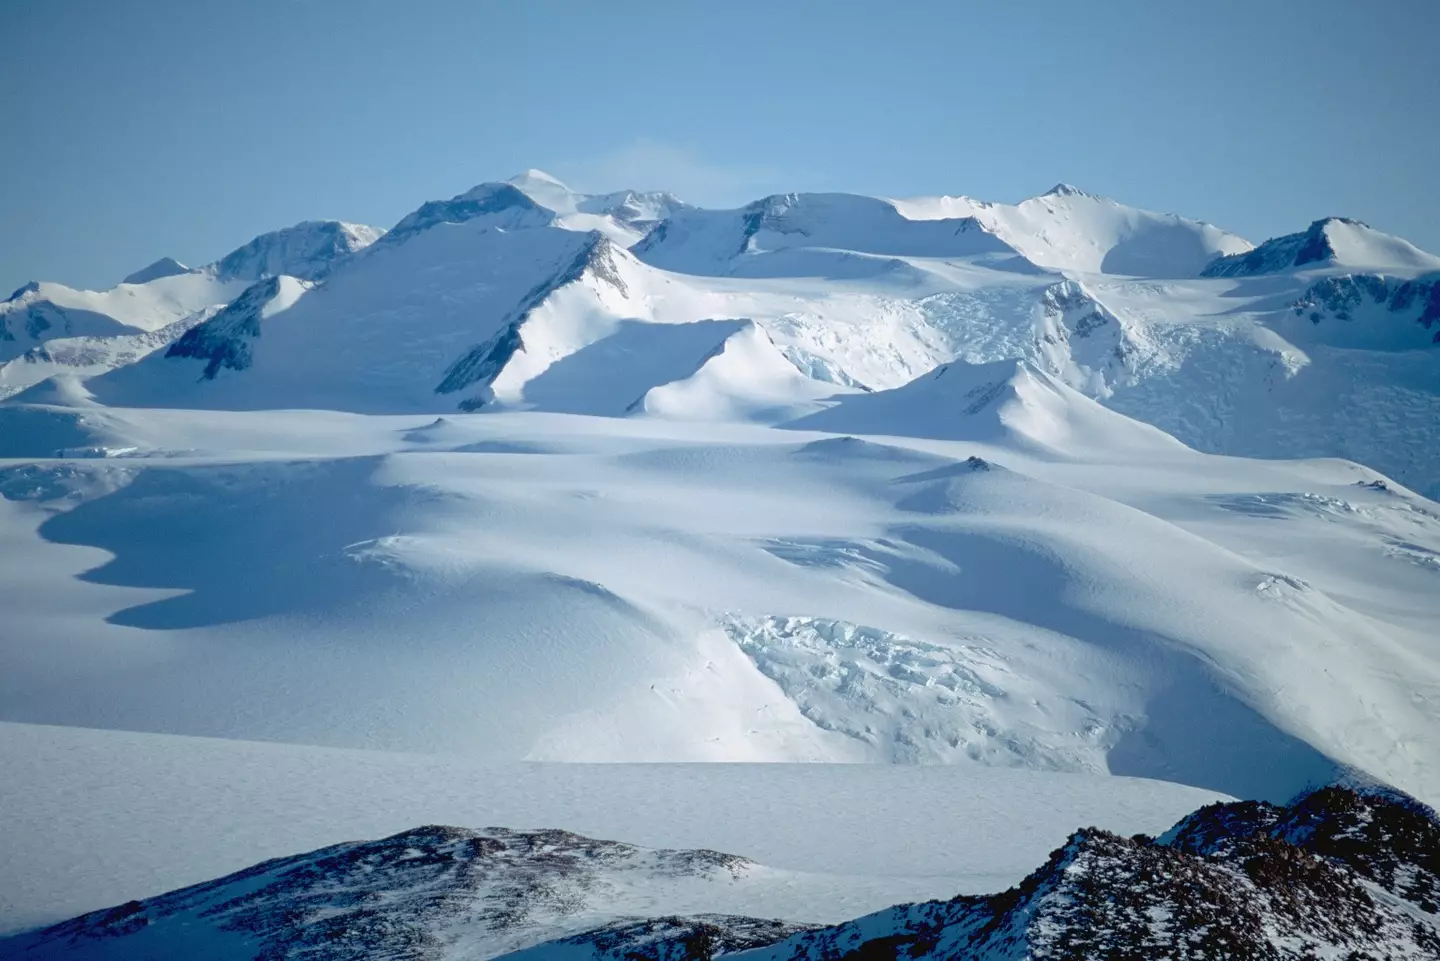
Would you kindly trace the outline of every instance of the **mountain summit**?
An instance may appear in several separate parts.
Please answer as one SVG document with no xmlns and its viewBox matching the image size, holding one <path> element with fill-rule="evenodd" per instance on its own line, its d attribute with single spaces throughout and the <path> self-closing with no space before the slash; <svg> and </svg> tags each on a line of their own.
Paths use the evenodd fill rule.
<svg viewBox="0 0 1440 961">
<path fill-rule="evenodd" d="M 1383 270 L 1440 270 L 1440 259 L 1421 250 L 1403 239 L 1378 231 L 1357 220 L 1339 217 L 1330 217 L 1313 222 L 1305 231 L 1270 239 L 1251 251 L 1219 258 L 1205 268 L 1203 277 L 1233 277 L 1275 273 L 1293 269 L 1330 267 Z"/>
</svg>

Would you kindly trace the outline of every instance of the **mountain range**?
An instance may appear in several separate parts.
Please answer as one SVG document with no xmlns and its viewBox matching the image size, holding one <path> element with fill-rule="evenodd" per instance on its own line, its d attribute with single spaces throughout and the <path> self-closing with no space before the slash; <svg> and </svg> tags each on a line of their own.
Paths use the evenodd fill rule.
<svg viewBox="0 0 1440 961">
<path fill-rule="evenodd" d="M 1434 344 L 1440 335 L 1440 259 L 1351 219 L 1330 218 L 1258 246 L 1205 223 L 1131 208 L 1063 184 L 1013 207 L 952 196 L 895 201 L 841 194 L 779 194 L 732 211 L 700 210 L 663 193 L 578 194 L 538 170 L 423 205 L 387 231 L 335 222 L 309 222 L 259 237 L 212 264 L 190 270 L 165 257 L 106 292 L 75 291 L 53 284 L 27 284 L 0 307 L 0 390 L 33 398 L 64 396 L 107 404 L 247 409 L 306 407 L 389 413 L 503 408 L 610 414 L 650 410 L 644 395 L 658 387 L 686 402 L 655 400 L 669 416 L 778 422 L 848 391 L 894 389 L 945 363 L 1024 360 L 1117 411 L 1156 425 L 1200 451 L 1263 457 L 1339 456 L 1367 463 L 1426 493 L 1440 489 Z M 753 324 L 760 368 L 740 383 L 725 372 L 725 344 Z M 617 350 L 630 357 L 635 376 L 609 377 Z"/>
<path fill-rule="evenodd" d="M 1440 689 L 1440 259 L 1352 219 L 1331 217 L 1257 245 L 1208 223 L 1130 207 L 1065 184 L 1020 203 L 799 192 L 708 210 L 662 192 L 580 193 L 535 170 L 421 204 L 388 229 L 316 220 L 266 234 L 199 268 L 163 256 L 105 292 L 31 282 L 0 306 L 0 759 L 0 856 L 23 879 L 0 894 L 0 952 L 27 957 L 213 956 L 685 958 L 728 952 L 779 957 L 1432 957 Z"/>
</svg>

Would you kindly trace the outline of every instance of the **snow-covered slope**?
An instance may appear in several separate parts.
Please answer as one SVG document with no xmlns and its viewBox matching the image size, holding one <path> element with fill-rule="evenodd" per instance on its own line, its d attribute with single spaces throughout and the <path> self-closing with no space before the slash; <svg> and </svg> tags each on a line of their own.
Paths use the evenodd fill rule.
<svg viewBox="0 0 1440 961">
<path fill-rule="evenodd" d="M 143 284 L 156 279 L 187 273 L 189 268 L 170 257 L 162 257 L 149 265 L 127 276 L 122 280 L 122 284 Z"/>
<path fill-rule="evenodd" d="M 204 414 L 96 409 L 63 444 L 121 456 L 18 462 L 0 474 L 19 569 L 6 569 L 6 608 L 24 612 L 14 625 L 61 661 L 6 651 L 12 719 L 405 750 L 450 750 L 496 759 L 931 761 L 1159 776 L 1240 796 L 1280 797 L 1349 765 L 1427 797 L 1440 785 L 1440 763 L 1426 737 L 1439 685 L 1430 639 L 1440 511 L 1354 464 L 1255 464 L 1196 454 L 1151 428 L 1125 421 L 1046 375 L 1015 366 L 995 383 L 1011 398 L 976 415 L 946 411 L 949 393 L 922 400 L 940 422 L 982 421 L 984 430 L 886 443 L 654 416 L 604 419 L 528 412 L 391 418 L 274 412 Z M 869 658 L 894 680 L 872 699 L 818 700 L 800 684 L 807 663 L 842 658 L 856 632 L 884 640 Z M 11 406 L 0 417 L 18 431 L 42 409 Z M 768 635 L 800 647 L 781 658 L 762 653 Z M 278 636 L 287 637 L 284 674 L 268 670 Z M 64 571 L 93 568 L 92 548 L 114 556 L 76 582 Z M 908 394 L 854 395 L 839 406 Z M 99 650 L 112 670 L 90 670 Z"/>
<path fill-rule="evenodd" d="M 627 246 L 640 238 L 659 222 L 690 207 L 672 194 L 658 191 L 642 192 L 627 190 L 603 194 L 584 194 L 572 190 L 554 177 L 542 171 L 532 169 L 507 180 L 537 203 L 561 215 L 561 221 L 575 229 L 598 229 L 617 240 L 624 238 Z"/>
<path fill-rule="evenodd" d="M 1108 198 L 1093 196 L 1067 184 L 1059 184 L 1043 195 L 1012 205 L 976 201 L 962 195 L 895 200 L 899 212 L 913 219 L 973 217 L 1035 264 L 1054 270 L 1174 278 L 1194 276 L 1218 256 L 1244 253 L 1254 247 L 1248 241 L 1208 224 L 1169 214 L 1160 214 L 1120 204 Z"/>
<path fill-rule="evenodd" d="M 384 232 L 376 228 L 337 221 L 306 221 L 284 229 L 261 235 L 207 267 L 221 282 L 235 280 L 253 282 L 273 276 L 288 275 L 307 280 L 318 280 L 330 272 L 336 265 L 377 240 Z"/>
<path fill-rule="evenodd" d="M 977 366 L 958 361 L 943 365 L 901 388 L 845 398 L 829 409 L 792 421 L 788 427 L 846 433 L 885 434 L 1021 446 L 1079 457 L 1123 446 L 1162 448 L 1178 443 L 1162 432 L 1114 412 L 1065 385 L 1060 379 L 1023 361 L 1001 361 Z"/>
<path fill-rule="evenodd" d="M 973 217 L 920 220 L 907 219 L 890 201 L 847 194 L 791 194 L 768 197 L 735 211 L 692 210 L 679 212 L 656 227 L 633 251 L 648 264 L 683 273 L 756 276 L 795 275 L 792 258 L 775 255 L 799 249 L 891 257 L 949 258 L 985 257 L 1002 264 L 1021 266 L 1022 260 L 1013 248 L 995 236 Z M 825 270 L 825 259 L 812 260 L 812 269 Z"/>
<path fill-rule="evenodd" d="M 1206 267 L 1202 275 L 1212 277 L 1240 277 L 1274 273 L 1300 268 L 1339 267 L 1354 270 L 1440 270 L 1440 259 L 1421 250 L 1403 239 L 1378 231 L 1361 222 L 1349 218 L 1331 217 L 1313 222 L 1306 231 L 1270 239 L 1252 250 L 1220 257 Z"/>
</svg>

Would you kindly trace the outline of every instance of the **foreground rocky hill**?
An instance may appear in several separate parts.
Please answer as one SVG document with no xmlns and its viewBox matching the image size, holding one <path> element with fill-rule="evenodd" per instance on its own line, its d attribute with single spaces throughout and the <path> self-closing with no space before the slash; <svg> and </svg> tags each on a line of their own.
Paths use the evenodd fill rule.
<svg viewBox="0 0 1440 961">
<path fill-rule="evenodd" d="M 679 906 L 732 885 L 760 883 L 775 873 L 742 857 L 702 850 L 652 850 L 565 833 L 423 827 L 378 841 L 345 844 L 263 864 L 212 882 L 97 912 L 0 944 L 0 956 L 21 958 L 89 958 L 422 959 L 601 959 L 617 961 L 678 961 L 726 954 L 752 961 L 947 959 L 1395 959 L 1440 958 L 1440 821 L 1433 810 L 1394 792 L 1330 786 L 1283 806 L 1248 801 L 1212 805 L 1196 811 L 1159 838 L 1119 836 L 1096 828 L 1077 831 L 1021 884 L 1000 894 L 902 905 L 835 926 L 700 912 L 645 918 L 628 914 L 641 890 Z"/>
</svg>

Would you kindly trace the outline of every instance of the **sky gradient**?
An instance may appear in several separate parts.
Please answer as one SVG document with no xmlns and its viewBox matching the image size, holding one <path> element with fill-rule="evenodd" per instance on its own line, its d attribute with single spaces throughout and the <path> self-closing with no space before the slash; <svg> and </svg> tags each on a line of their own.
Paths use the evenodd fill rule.
<svg viewBox="0 0 1440 961">
<path fill-rule="evenodd" d="M 164 254 L 195 265 L 215 259 L 256 234 L 304 219 L 339 218 L 387 227 L 421 203 L 538 166 L 583 189 L 667 188 L 696 203 L 731 206 L 781 190 L 836 190 L 885 195 L 956 193 L 1013 203 L 1063 180 L 1130 204 L 1204 219 L 1258 241 L 1332 214 L 1353 216 L 1440 253 L 1440 73 L 1433 64 L 1440 3 L 1430 0 L 1279 2 L 933 2 L 641 3 L 321 2 L 160 0 L 140 2 L 0 2 L 0 131 L 0 295 L 32 278 L 101 288 Z"/>
</svg>

